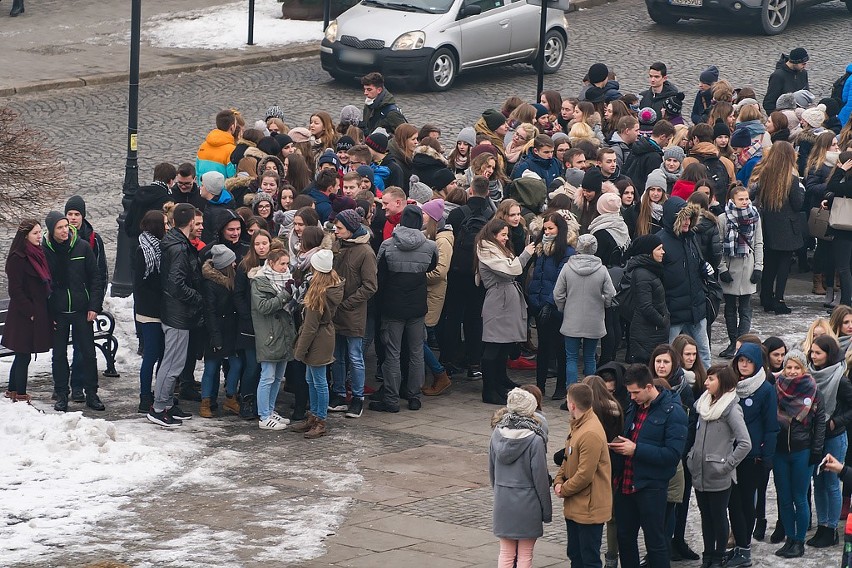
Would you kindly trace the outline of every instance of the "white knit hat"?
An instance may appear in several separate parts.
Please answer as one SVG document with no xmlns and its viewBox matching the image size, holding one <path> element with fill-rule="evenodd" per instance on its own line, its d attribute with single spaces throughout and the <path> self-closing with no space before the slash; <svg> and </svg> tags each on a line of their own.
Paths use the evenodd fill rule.
<svg viewBox="0 0 852 568">
<path fill-rule="evenodd" d="M 333 253 L 327 249 L 321 249 L 312 255 L 310 261 L 312 268 L 318 272 L 329 273 L 333 268 Z"/>
<path fill-rule="evenodd" d="M 820 104 L 815 107 L 805 109 L 802 113 L 802 119 L 813 128 L 821 127 L 825 121 L 826 117 L 825 111 L 826 109 L 825 105 Z"/>
<path fill-rule="evenodd" d="M 518 388 L 514 388 L 507 394 L 507 409 L 512 413 L 524 416 L 532 416 L 537 408 L 537 399 L 529 392 Z"/>
</svg>

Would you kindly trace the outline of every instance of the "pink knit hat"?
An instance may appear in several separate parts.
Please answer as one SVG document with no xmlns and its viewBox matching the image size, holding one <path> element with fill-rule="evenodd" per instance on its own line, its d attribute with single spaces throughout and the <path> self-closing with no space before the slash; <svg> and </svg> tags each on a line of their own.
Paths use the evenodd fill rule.
<svg viewBox="0 0 852 568">
<path fill-rule="evenodd" d="M 597 205 L 597 210 L 599 214 L 616 213 L 619 211 L 621 204 L 621 199 L 618 194 L 608 193 L 600 195 Z"/>
<path fill-rule="evenodd" d="M 444 210 L 444 199 L 434 199 L 425 203 L 421 206 L 422 210 L 427 214 L 435 221 L 439 221 L 443 218 Z"/>
</svg>

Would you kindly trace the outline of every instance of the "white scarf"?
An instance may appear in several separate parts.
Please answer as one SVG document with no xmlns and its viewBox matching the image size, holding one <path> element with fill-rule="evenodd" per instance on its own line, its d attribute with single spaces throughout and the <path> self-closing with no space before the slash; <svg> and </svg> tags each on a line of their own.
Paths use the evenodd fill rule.
<svg viewBox="0 0 852 568">
<path fill-rule="evenodd" d="M 761 367 L 753 376 L 739 381 L 736 388 L 737 395 L 742 399 L 745 399 L 751 396 L 758 390 L 765 380 L 765 370 Z"/>
<path fill-rule="evenodd" d="M 713 403 L 709 391 L 705 391 L 699 398 L 695 405 L 696 411 L 698 412 L 701 419 L 707 422 L 719 419 L 723 413 L 730 405 L 738 400 L 737 393 L 732 390 L 723 394 Z"/>
<path fill-rule="evenodd" d="M 260 275 L 266 277 L 277 293 L 279 293 L 284 290 L 286 284 L 292 277 L 289 268 L 284 272 L 277 272 L 271 268 L 270 263 L 266 263 L 260 270 Z"/>
<path fill-rule="evenodd" d="M 512 276 L 519 276 L 522 272 L 524 267 L 518 257 L 511 256 L 507 257 L 495 244 L 484 240 L 480 242 L 477 252 L 478 260 L 484 264 L 490 269 L 498 272 Z"/>
<path fill-rule="evenodd" d="M 599 230 L 603 229 L 610 233 L 619 249 L 625 249 L 630 242 L 628 227 L 619 213 L 606 213 L 600 215 L 591 221 L 588 228 L 588 233 L 592 234 Z"/>
</svg>

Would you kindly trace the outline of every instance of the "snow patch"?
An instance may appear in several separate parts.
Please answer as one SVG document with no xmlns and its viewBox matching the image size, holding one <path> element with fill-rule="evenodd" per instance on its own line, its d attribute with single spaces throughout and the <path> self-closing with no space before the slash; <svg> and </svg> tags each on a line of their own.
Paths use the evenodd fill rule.
<svg viewBox="0 0 852 568">
<path fill-rule="evenodd" d="M 246 49 L 248 18 L 247 4 L 242 1 L 210 8 L 159 15 L 156 21 L 146 25 L 143 36 L 154 47 L 192 49 Z M 284 20 L 281 15 L 281 4 L 274 0 L 257 0 L 255 6 L 254 31 L 254 43 L 261 47 L 320 41 L 323 35 L 322 22 L 291 20 Z"/>
</svg>

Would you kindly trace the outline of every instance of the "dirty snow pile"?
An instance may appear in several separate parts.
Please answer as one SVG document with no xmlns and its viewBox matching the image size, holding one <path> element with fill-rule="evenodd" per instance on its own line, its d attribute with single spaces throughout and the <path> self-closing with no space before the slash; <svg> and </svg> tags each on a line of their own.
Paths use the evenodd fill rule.
<svg viewBox="0 0 852 568">
<path fill-rule="evenodd" d="M 31 406 L 0 399 L 0 444 L 4 454 L 0 464 L 0 539 L 4 544 L 4 566 L 35 558 L 61 547 L 96 542 L 97 534 L 89 531 L 101 520 L 129 515 L 119 509 L 133 498 L 134 493 L 177 470 L 197 449 L 186 443 L 181 434 L 149 428 L 140 429 L 138 424 L 86 418 L 79 412 L 44 415 Z"/>
<path fill-rule="evenodd" d="M 197 49 L 243 49 L 247 47 L 248 12 L 247 3 L 243 1 L 203 9 L 158 15 L 156 19 L 150 21 L 143 30 L 143 38 L 155 47 Z M 259 47 L 270 47 L 298 43 L 320 41 L 323 33 L 321 21 L 282 20 L 282 8 L 278 0 L 257 0 L 255 6 L 254 29 L 254 43 Z"/>
</svg>

